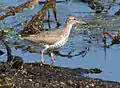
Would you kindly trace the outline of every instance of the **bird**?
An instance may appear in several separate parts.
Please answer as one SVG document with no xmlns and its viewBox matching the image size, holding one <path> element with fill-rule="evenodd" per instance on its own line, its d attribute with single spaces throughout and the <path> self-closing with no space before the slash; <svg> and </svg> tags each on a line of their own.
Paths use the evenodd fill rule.
<svg viewBox="0 0 120 88">
<path fill-rule="evenodd" d="M 24 36 L 22 37 L 21 35 L 21 39 L 23 39 L 38 45 L 42 47 L 42 51 L 41 52 L 42 56 L 41 63 L 44 64 L 45 64 L 44 55 L 45 51 L 50 51 L 51 61 L 53 62 L 50 64 L 54 64 L 54 55 L 53 51 L 56 49 L 58 49 L 64 45 L 65 45 L 65 44 L 68 40 L 71 30 L 73 25 L 78 23 L 81 24 L 86 24 L 86 22 L 82 20 L 78 20 L 78 18 L 74 16 L 68 16 L 65 23 L 63 27 L 55 28 L 57 29 L 47 31 L 43 31 L 37 34 L 32 34 L 28 36 Z"/>
</svg>

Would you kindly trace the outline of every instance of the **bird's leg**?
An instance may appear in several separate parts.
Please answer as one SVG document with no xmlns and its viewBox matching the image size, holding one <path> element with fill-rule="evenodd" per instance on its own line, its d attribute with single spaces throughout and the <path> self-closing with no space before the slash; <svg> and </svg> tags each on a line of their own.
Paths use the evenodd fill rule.
<svg viewBox="0 0 120 88">
<path fill-rule="evenodd" d="M 42 52 L 42 60 L 41 61 L 43 65 L 45 61 L 44 60 L 44 53 L 45 49 L 43 49 Z"/>
<path fill-rule="evenodd" d="M 54 63 L 54 53 L 53 52 L 50 53 L 51 55 L 52 66 Z"/>
</svg>

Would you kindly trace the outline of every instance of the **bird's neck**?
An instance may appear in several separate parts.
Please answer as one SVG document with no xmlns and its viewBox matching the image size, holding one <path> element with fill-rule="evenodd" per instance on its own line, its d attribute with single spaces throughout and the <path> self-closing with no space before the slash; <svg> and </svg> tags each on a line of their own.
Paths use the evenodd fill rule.
<svg viewBox="0 0 120 88">
<path fill-rule="evenodd" d="M 64 25 L 66 31 L 70 32 L 72 28 L 73 24 L 67 23 Z"/>
<path fill-rule="evenodd" d="M 73 24 L 67 23 L 64 25 L 64 33 L 66 37 L 68 37 L 72 28 Z"/>
</svg>

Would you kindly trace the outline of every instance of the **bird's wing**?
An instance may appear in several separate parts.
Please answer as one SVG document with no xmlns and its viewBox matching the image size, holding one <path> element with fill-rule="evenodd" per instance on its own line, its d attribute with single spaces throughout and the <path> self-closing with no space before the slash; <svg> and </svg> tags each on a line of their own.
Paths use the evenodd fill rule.
<svg viewBox="0 0 120 88">
<path fill-rule="evenodd" d="M 55 31 L 45 31 L 35 35 L 31 35 L 27 37 L 23 37 L 23 39 L 28 40 L 35 43 L 40 44 L 50 44 L 50 45 L 55 43 L 60 40 L 61 40 L 62 36 L 62 29 L 61 31 L 57 30 L 58 31 L 53 30 Z"/>
</svg>

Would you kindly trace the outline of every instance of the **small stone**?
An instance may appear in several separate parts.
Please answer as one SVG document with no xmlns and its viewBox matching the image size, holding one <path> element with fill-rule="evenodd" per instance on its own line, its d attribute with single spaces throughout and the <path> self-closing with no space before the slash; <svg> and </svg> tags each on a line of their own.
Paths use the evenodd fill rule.
<svg viewBox="0 0 120 88">
<path fill-rule="evenodd" d="M 61 85 L 67 85 L 63 82 L 60 82 Z"/>
<path fill-rule="evenodd" d="M 38 87 L 39 87 L 39 83 L 36 83 L 35 86 Z"/>
<path fill-rule="evenodd" d="M 73 85 L 73 83 L 70 79 L 68 82 L 68 84 Z"/>
<path fill-rule="evenodd" d="M 28 80 L 32 82 L 32 79 L 30 79 Z"/>
<path fill-rule="evenodd" d="M 95 86 L 94 83 L 91 83 L 91 86 L 94 87 Z"/>
<path fill-rule="evenodd" d="M 89 86 L 87 84 L 85 88 L 89 88 Z"/>
</svg>

